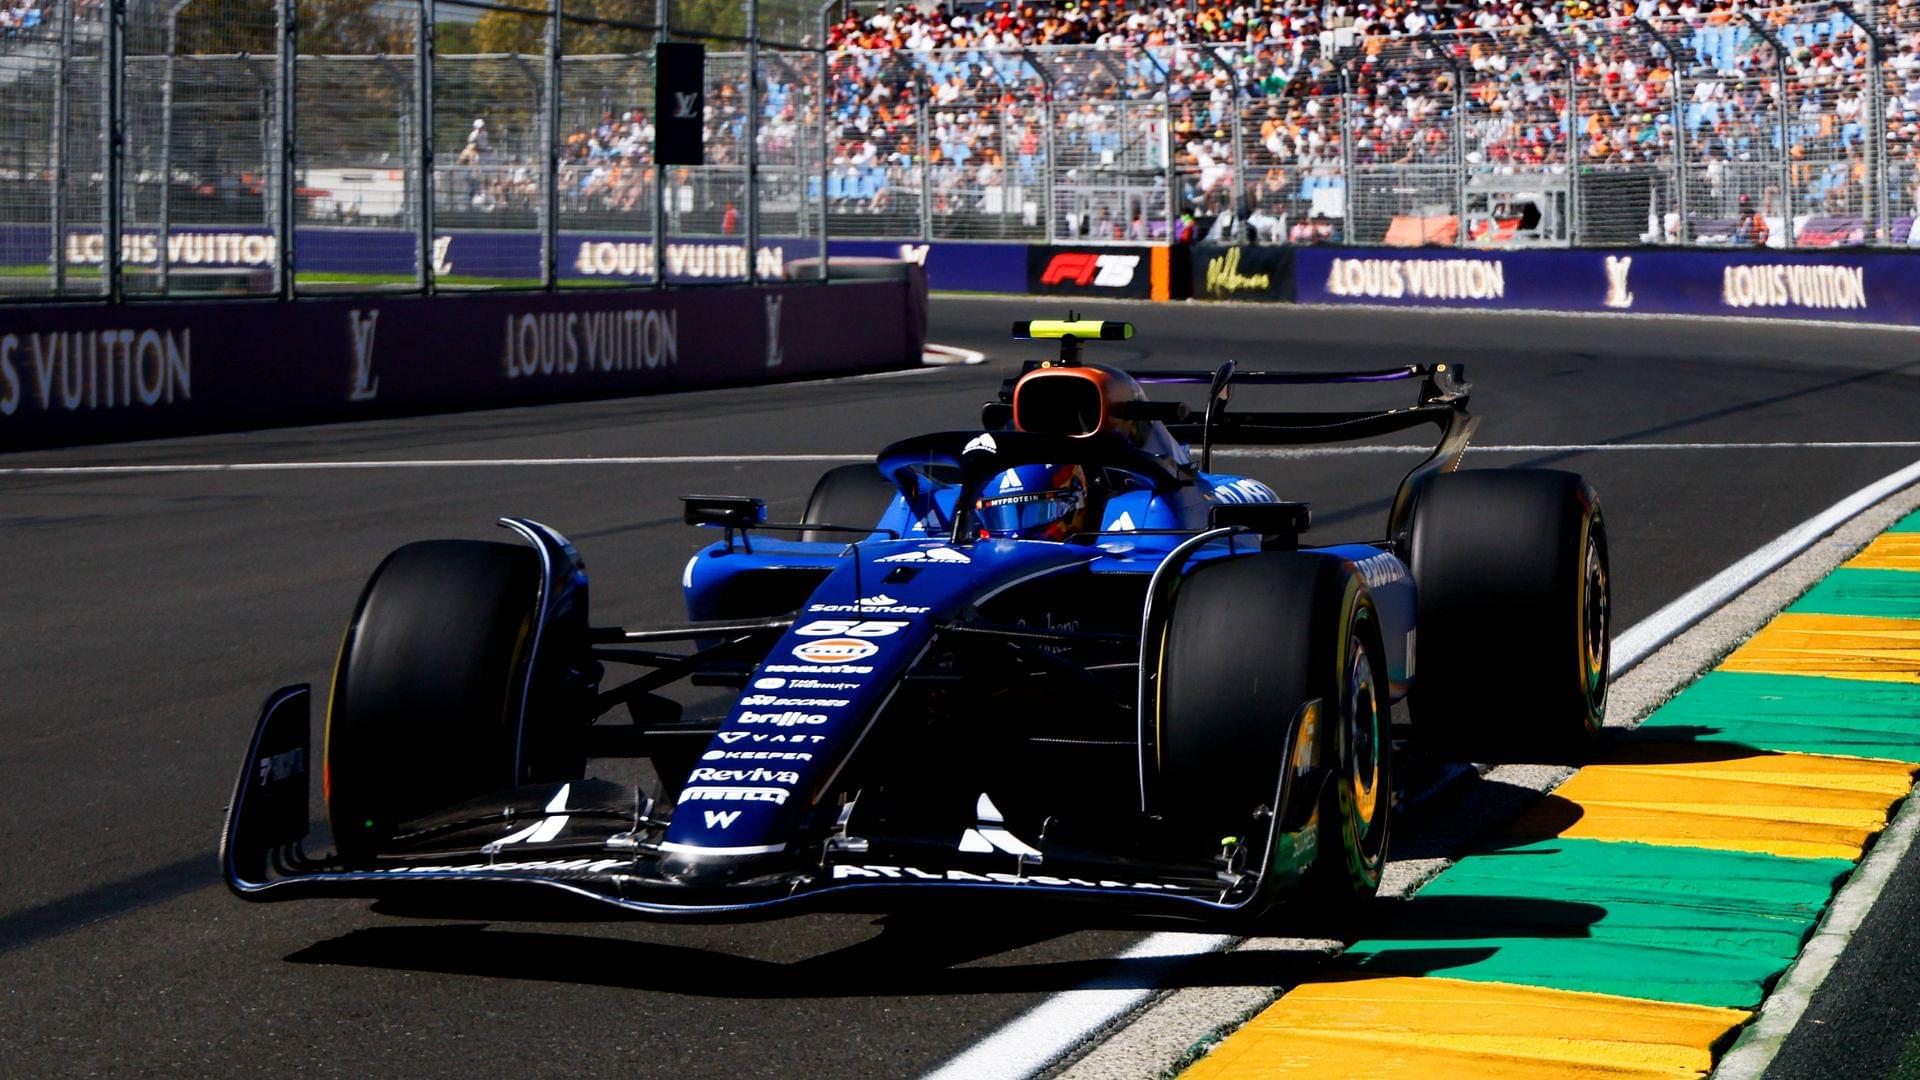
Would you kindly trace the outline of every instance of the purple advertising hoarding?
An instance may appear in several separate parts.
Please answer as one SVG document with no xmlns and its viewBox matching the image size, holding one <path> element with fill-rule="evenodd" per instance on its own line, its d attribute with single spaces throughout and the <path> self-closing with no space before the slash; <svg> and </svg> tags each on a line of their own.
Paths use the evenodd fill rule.
<svg viewBox="0 0 1920 1080">
<path fill-rule="evenodd" d="M 1294 251 L 1298 301 L 1308 303 L 1352 303 L 1488 309 L 1741 316 L 1854 321 L 1920 325 L 1920 256 L 1908 253 L 1847 251 L 1786 252 L 1769 249 L 1719 249 L 1535 250 L 1511 252 L 1466 250 L 1301 248 Z"/>
<path fill-rule="evenodd" d="M 96 304 L 0 305 L 0 450 L 285 424 L 622 395 L 896 366 L 918 362 L 925 337 L 924 286 L 916 276 L 908 280 L 700 289 L 464 294 L 430 297 L 375 296 L 297 301 L 233 300 L 115 306 Z"/>
<path fill-rule="evenodd" d="M 926 267 L 931 289 L 1023 293 L 1026 285 L 1026 244 L 834 240 L 829 247 L 831 256 L 897 258 Z M 405 229 L 302 226 L 296 230 L 295 260 L 299 273 L 409 278 L 416 273 L 418 236 Z M 432 253 L 436 275 L 443 278 L 539 278 L 541 266 L 541 236 L 534 230 L 445 229 L 437 234 Z M 558 275 L 567 282 L 645 283 L 652 280 L 655 248 L 647 236 L 628 233 L 562 231 Z M 172 268 L 270 270 L 278 260 L 278 242 L 264 226 L 206 227 L 174 227 L 168 242 Z M 747 252 L 742 240 L 718 238 L 669 238 L 664 255 L 668 282 L 680 284 L 746 280 Z M 0 226 L 0 266 L 45 266 L 50 262 L 50 229 L 46 226 Z M 785 280 L 791 261 L 818 257 L 817 239 L 762 239 L 756 261 L 762 280 Z M 153 268 L 159 264 L 160 239 L 156 229 L 129 227 L 122 238 L 123 259 L 128 268 Z M 69 266 L 100 266 L 105 249 L 98 229 L 72 229 L 66 239 Z"/>
</svg>

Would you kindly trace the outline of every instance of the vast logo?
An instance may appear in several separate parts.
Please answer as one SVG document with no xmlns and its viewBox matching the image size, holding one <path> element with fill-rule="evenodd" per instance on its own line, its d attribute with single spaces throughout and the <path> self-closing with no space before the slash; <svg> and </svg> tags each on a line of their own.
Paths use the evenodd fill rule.
<svg viewBox="0 0 1920 1080">
<path fill-rule="evenodd" d="M 1136 255 L 1104 254 L 1089 252 L 1065 252 L 1054 255 L 1041 275 L 1040 285 L 1060 285 L 1067 284 L 1108 288 L 1124 288 L 1132 284 L 1141 257 Z"/>
<path fill-rule="evenodd" d="M 348 313 L 354 358 L 353 384 L 348 399 L 352 401 L 372 400 L 378 395 L 379 378 L 372 373 L 373 351 L 379 309 L 368 309 L 365 313 L 355 308 Z"/>
<path fill-rule="evenodd" d="M 1607 280 L 1607 289 L 1604 304 L 1607 308 L 1626 309 L 1631 308 L 1633 301 L 1633 295 L 1629 288 L 1629 276 L 1633 256 L 1607 256 L 1605 260 L 1605 272 Z"/>
<path fill-rule="evenodd" d="M 880 650 L 870 642 L 851 638 L 830 638 L 822 640 L 807 642 L 793 648 L 792 654 L 799 659 L 814 664 L 839 664 L 864 659 L 874 655 Z"/>
</svg>

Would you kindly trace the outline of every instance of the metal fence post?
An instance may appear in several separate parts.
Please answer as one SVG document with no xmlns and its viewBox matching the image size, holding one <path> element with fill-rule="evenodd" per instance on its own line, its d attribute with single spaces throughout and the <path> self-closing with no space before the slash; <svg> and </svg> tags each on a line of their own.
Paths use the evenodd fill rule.
<svg viewBox="0 0 1920 1080">
<path fill-rule="evenodd" d="M 917 127 L 917 148 L 918 166 L 921 182 L 921 196 L 919 202 L 919 238 L 923 244 L 932 240 L 932 200 L 933 196 L 931 167 L 929 122 L 931 118 L 930 103 L 924 72 L 918 72 L 914 84 L 918 92 L 917 113 L 919 120 Z"/>
<path fill-rule="evenodd" d="M 125 52 L 126 0 L 108 0 L 107 34 L 103 49 L 104 92 L 103 97 L 103 269 L 109 301 L 118 302 L 124 297 L 122 238 L 123 234 L 123 211 L 122 192 L 125 128 L 122 69 Z"/>
<path fill-rule="evenodd" d="M 278 200 L 276 219 L 277 249 L 276 292 L 283 299 L 291 299 L 294 293 L 294 219 L 295 119 L 296 69 L 298 50 L 297 0 L 281 0 L 276 9 L 280 23 L 278 30 L 279 56 L 279 174 L 274 185 Z"/>
<path fill-rule="evenodd" d="M 1683 71 L 1686 66 L 1679 44 L 1644 18 L 1635 17 L 1635 24 L 1656 41 L 1667 54 L 1672 66 L 1670 84 L 1670 109 L 1674 126 L 1675 184 L 1674 204 L 1678 222 L 1675 239 L 1678 245 L 1686 246 L 1689 234 L 1689 217 L 1687 173 L 1687 132 L 1685 113 L 1686 92 Z"/>
<path fill-rule="evenodd" d="M 1773 51 L 1775 58 L 1777 99 L 1776 112 L 1779 163 L 1778 180 L 1780 186 L 1783 247 L 1789 249 L 1797 246 L 1794 237 L 1790 150 L 1788 136 L 1787 53 L 1781 42 L 1751 11 L 1741 10 L 1739 13 L 1757 35 L 1767 42 Z"/>
<path fill-rule="evenodd" d="M 1454 245 L 1463 248 L 1467 242 L 1467 215 L 1466 192 L 1468 177 L 1464 117 L 1465 108 L 1464 77 L 1462 66 L 1446 47 L 1430 33 L 1423 32 L 1420 37 L 1448 66 L 1451 74 L 1452 122 L 1454 148 L 1452 155 L 1454 165 L 1456 234 Z"/>
<path fill-rule="evenodd" d="M 1044 95 L 1041 105 L 1041 115 L 1043 126 L 1043 152 L 1046 156 L 1048 182 L 1044 189 L 1044 213 L 1046 234 L 1049 244 L 1058 238 L 1058 226 L 1055 193 L 1057 176 L 1055 172 L 1055 147 L 1054 82 L 1050 71 L 1046 70 L 1029 50 L 1022 49 L 1020 55 L 1029 68 L 1038 75 L 1042 83 Z"/>
<path fill-rule="evenodd" d="M 1165 147 L 1165 193 L 1168 234 L 1167 239 L 1169 244 L 1177 243 L 1179 215 L 1177 194 L 1178 176 L 1176 160 L 1176 146 L 1172 116 L 1172 100 L 1171 95 L 1172 73 L 1170 64 L 1162 65 L 1149 49 L 1146 54 L 1160 68 L 1162 76 L 1163 136 Z M 1049 164 L 1049 183 L 1052 183 L 1052 163 L 1050 159 Z"/>
<path fill-rule="evenodd" d="M 658 152 L 658 129 L 664 118 L 657 115 L 653 117 L 656 135 L 654 154 L 654 187 L 651 216 L 651 227 L 653 242 L 653 287 L 660 290 L 666 288 L 666 240 L 665 236 L 666 216 L 664 210 L 665 203 L 666 167 L 660 162 Z M 671 0 L 656 0 L 656 21 L 658 25 L 656 45 L 670 40 L 669 21 Z"/>
<path fill-rule="evenodd" d="M 1239 242 L 1236 238 L 1244 233 L 1243 201 L 1242 189 L 1244 182 L 1243 163 L 1244 159 L 1241 109 L 1242 79 L 1235 66 L 1215 48 L 1208 46 L 1207 51 L 1227 70 L 1232 88 L 1231 97 L 1229 134 L 1232 143 L 1229 209 L 1233 222 L 1233 227 L 1224 239 L 1229 244 Z"/>
<path fill-rule="evenodd" d="M 1343 177 L 1342 190 L 1343 206 L 1342 241 L 1348 244 L 1355 244 L 1354 212 L 1356 176 L 1351 115 L 1354 95 L 1348 68 L 1337 57 L 1334 61 L 1341 91 L 1340 123 L 1341 137 L 1341 157 Z"/>
<path fill-rule="evenodd" d="M 57 76 L 53 114 L 53 186 L 51 211 L 53 239 L 52 247 L 54 286 L 56 294 L 64 294 L 66 290 L 67 262 L 66 248 L 67 216 L 69 97 L 68 93 L 69 61 L 73 51 L 73 3 L 60 4 L 60 45 L 56 71 Z"/>
<path fill-rule="evenodd" d="M 546 105 L 542 125 L 546 134 L 543 158 L 544 196 L 541 206 L 542 227 L 543 285 L 549 292 L 557 289 L 559 278 L 559 156 L 561 123 L 563 0 L 551 0 L 548 22 L 545 86 Z"/>
<path fill-rule="evenodd" d="M 1538 24 L 1534 24 L 1533 29 L 1561 59 L 1565 72 L 1566 107 L 1565 123 L 1568 189 L 1567 219 L 1567 237 L 1570 244 L 1578 244 L 1581 216 L 1579 202 L 1579 170 L 1578 69 L 1574 57 L 1561 43 L 1555 33 Z"/>
<path fill-rule="evenodd" d="M 823 285 L 829 282 L 829 186 L 832 150 L 832 86 L 829 44 L 829 15 L 838 0 L 824 0 L 819 10 L 819 65 L 820 85 L 818 95 L 821 118 L 821 160 L 819 172 L 819 238 L 820 280 Z M 925 118 L 923 102 L 919 120 L 924 133 Z M 922 202 L 924 208 L 926 194 L 923 189 Z"/>
<path fill-rule="evenodd" d="M 432 295 L 436 289 L 436 240 L 434 226 L 435 169 L 433 139 L 433 66 L 435 46 L 435 0 L 420 0 L 416 26 L 416 50 L 418 109 L 417 131 L 419 180 L 416 185 L 417 211 L 416 219 L 419 266 L 419 287 L 424 295 Z"/>
<path fill-rule="evenodd" d="M 1871 203 L 1867 218 L 1872 227 L 1870 243 L 1886 244 L 1892 240 L 1887 234 L 1890 216 L 1887 185 L 1888 162 L 1885 150 L 1884 89 L 1882 65 L 1885 43 L 1880 34 L 1856 14 L 1851 5 L 1843 0 L 1834 0 L 1833 6 L 1867 38 L 1870 72 L 1867 80 L 1869 91 L 1867 129 L 1872 135 L 1863 140 L 1863 150 L 1869 181 L 1863 194 Z"/>
<path fill-rule="evenodd" d="M 170 246 L 172 215 L 171 180 L 172 175 L 171 158 L 173 135 L 177 40 L 177 25 L 179 14 L 190 0 L 176 0 L 168 7 L 164 39 L 166 52 L 163 68 L 160 174 L 158 241 L 158 292 L 166 296 L 170 291 Z"/>
<path fill-rule="evenodd" d="M 758 209 L 758 174 L 759 170 L 758 115 L 760 108 L 759 83 L 759 0 L 745 0 L 747 8 L 747 21 L 745 109 L 743 138 L 746 144 L 745 168 L 744 227 L 748 284 L 757 284 L 759 280 L 758 262 L 759 234 Z"/>
</svg>

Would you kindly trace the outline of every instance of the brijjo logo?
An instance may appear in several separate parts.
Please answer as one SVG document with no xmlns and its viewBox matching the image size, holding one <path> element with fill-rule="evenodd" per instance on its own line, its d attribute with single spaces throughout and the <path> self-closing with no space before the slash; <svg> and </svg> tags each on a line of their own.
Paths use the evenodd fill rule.
<svg viewBox="0 0 1920 1080">
<path fill-rule="evenodd" d="M 821 640 L 806 642 L 793 648 L 792 654 L 799 659 L 812 664 L 837 664 L 853 662 L 875 655 L 880 649 L 871 642 L 852 638 L 829 638 Z"/>
</svg>

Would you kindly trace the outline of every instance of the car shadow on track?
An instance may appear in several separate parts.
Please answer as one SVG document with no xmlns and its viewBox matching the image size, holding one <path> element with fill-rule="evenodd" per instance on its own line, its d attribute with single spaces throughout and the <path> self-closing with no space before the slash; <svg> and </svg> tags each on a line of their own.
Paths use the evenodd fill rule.
<svg viewBox="0 0 1920 1080">
<path fill-rule="evenodd" d="M 1325 968 L 1332 957 L 1326 949 L 1305 941 L 1289 947 L 1209 952 L 1147 958 L 1101 958 L 975 964 L 1084 928 L 1081 924 L 972 920 L 977 929 L 955 920 L 891 917 L 879 921 L 880 934 L 848 946 L 794 962 L 768 961 L 685 945 L 479 924 L 368 927 L 303 948 L 285 958 L 296 963 L 532 980 L 711 997 L 784 999 L 1048 992 L 1084 988 L 1118 989 L 1293 985 Z M 1572 937 L 1604 913 L 1591 905 L 1509 898 L 1452 896 L 1429 902 L 1380 901 L 1350 925 L 1355 934 L 1375 941 L 1402 937 L 1424 941 L 1484 938 L 1491 919 L 1513 927 L 1538 927 L 1541 936 Z M 1464 945 L 1432 957 L 1435 969 L 1482 960 L 1488 950 Z"/>
</svg>

